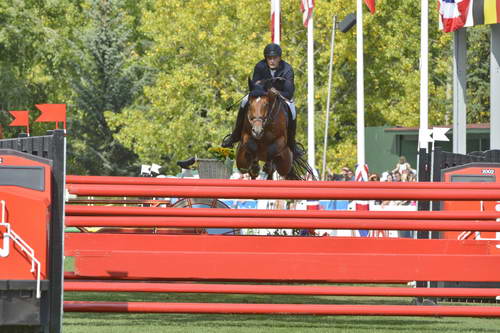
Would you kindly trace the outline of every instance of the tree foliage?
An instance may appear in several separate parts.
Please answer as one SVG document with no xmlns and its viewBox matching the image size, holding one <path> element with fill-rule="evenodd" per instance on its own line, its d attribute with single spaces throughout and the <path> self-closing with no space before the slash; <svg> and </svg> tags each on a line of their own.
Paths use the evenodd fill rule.
<svg viewBox="0 0 500 333">
<path fill-rule="evenodd" d="M 83 172 L 91 174 L 100 174 L 119 175 L 136 173 L 135 156 L 133 152 L 123 147 L 121 143 L 117 141 L 105 118 L 104 113 L 118 114 L 136 98 L 142 93 L 142 88 L 147 81 L 147 70 L 140 65 L 139 57 L 135 50 L 135 45 L 130 38 L 132 30 L 126 13 L 117 0 L 93 0 L 88 3 L 87 20 L 88 24 L 78 40 L 74 43 L 76 56 L 73 65 L 75 73 L 71 80 L 74 93 L 75 112 L 72 117 L 70 155 L 74 168 L 78 167 Z"/>
<path fill-rule="evenodd" d="M 256 62 L 262 58 L 262 50 L 269 40 L 269 3 L 249 0 L 175 1 L 151 0 L 138 1 L 130 0 L 3 0 L 0 7 L 0 110 L 31 109 L 38 103 L 68 103 L 69 172 L 81 174 L 136 174 L 140 163 L 159 163 L 168 172 L 176 173 L 175 161 L 194 155 L 206 157 L 208 147 L 219 143 L 233 126 L 239 101 L 247 92 L 247 80 Z M 413 0 L 378 2 L 375 15 L 364 12 L 365 112 L 366 126 L 419 126 L 420 6 Z M 336 32 L 331 115 L 327 154 L 328 168 L 334 171 L 345 165 L 354 166 L 356 153 L 356 33 L 355 28 L 346 33 Z M 337 15 L 339 21 L 355 9 L 355 2 L 327 1 L 317 1 L 314 13 L 315 63 L 315 125 L 317 166 L 321 161 L 325 119 L 332 16 Z M 452 124 L 451 80 L 452 58 L 451 34 L 445 34 L 438 30 L 437 13 L 431 11 L 429 23 L 429 122 L 432 126 Z M 297 139 L 306 144 L 307 122 L 307 30 L 303 27 L 299 1 L 281 1 L 284 59 L 294 67 L 296 76 L 296 102 L 298 113 Z M 468 122 L 486 122 L 489 116 L 489 46 L 489 27 L 469 28 Z M 34 134 L 43 134 L 48 125 L 34 124 Z M 2 111 L 0 120 L 4 128 L 11 118 Z M 6 129 L 7 135 L 15 134 L 19 129 Z"/>
</svg>

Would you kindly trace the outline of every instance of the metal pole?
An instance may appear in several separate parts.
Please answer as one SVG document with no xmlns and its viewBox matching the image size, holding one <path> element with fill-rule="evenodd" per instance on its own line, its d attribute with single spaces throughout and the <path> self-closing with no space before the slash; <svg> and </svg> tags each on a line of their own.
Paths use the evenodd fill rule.
<svg viewBox="0 0 500 333">
<path fill-rule="evenodd" d="M 324 139 L 323 152 L 322 171 L 322 175 L 320 179 L 325 180 L 326 161 L 327 141 L 328 134 L 329 118 L 331 91 L 332 71 L 333 67 L 334 47 L 335 36 L 336 26 L 336 21 L 337 17 L 335 14 L 333 17 L 332 31 L 331 40 L 331 47 L 329 67 L 328 89 L 327 100 L 326 111 L 325 128 Z"/>
<path fill-rule="evenodd" d="M 315 146 L 314 123 L 314 47 L 313 24 L 314 12 L 313 12 L 308 22 L 307 31 L 307 59 L 308 63 L 307 67 L 308 77 L 308 164 L 313 168 L 315 168 Z"/>
<path fill-rule="evenodd" d="M 316 304 L 268 304 L 214 303 L 172 303 L 136 302 L 64 301 L 64 312 L 104 312 L 127 313 L 221 313 L 248 314 L 293 314 L 326 315 L 351 315 L 406 316 L 456 316 L 479 317 L 500 317 L 500 307 L 496 306 L 430 306 L 386 305 L 346 305 Z"/>
<path fill-rule="evenodd" d="M 490 75 L 490 149 L 500 149 L 500 95 L 498 92 L 500 89 L 500 24 L 493 24 L 491 27 Z"/>
<path fill-rule="evenodd" d="M 462 28 L 454 32 L 453 71 L 453 152 L 455 153 L 466 154 L 466 86 L 467 62 L 466 29 Z"/>
<path fill-rule="evenodd" d="M 271 19 L 273 23 L 273 25 L 271 29 L 273 29 L 273 43 L 280 44 L 281 35 L 280 34 L 281 30 L 280 27 L 281 23 L 280 0 L 272 0 L 271 5 Z"/>
<path fill-rule="evenodd" d="M 420 117 L 419 140 L 419 148 L 423 148 L 428 149 L 428 120 L 428 0 L 421 0 L 421 45 L 420 68 Z"/>
<path fill-rule="evenodd" d="M 365 142 L 364 127 L 364 70 L 363 47 L 363 31 L 362 6 L 363 0 L 357 0 L 357 29 L 356 33 L 357 41 L 357 164 L 361 167 L 365 165 L 365 151 L 364 146 Z"/>
</svg>

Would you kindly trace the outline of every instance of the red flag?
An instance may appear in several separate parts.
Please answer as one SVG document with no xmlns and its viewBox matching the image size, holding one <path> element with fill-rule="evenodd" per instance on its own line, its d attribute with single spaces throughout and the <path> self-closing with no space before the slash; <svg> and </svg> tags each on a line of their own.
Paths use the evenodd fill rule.
<svg viewBox="0 0 500 333">
<path fill-rule="evenodd" d="M 308 25 L 308 23 L 310 19 L 312 16 L 312 14 L 314 6 L 314 0 L 301 0 L 301 10 L 303 14 L 303 24 L 306 28 Z"/>
<path fill-rule="evenodd" d="M 38 104 L 34 106 L 36 106 L 41 112 L 40 116 L 34 121 L 39 122 L 56 122 L 56 128 L 58 128 L 58 122 L 64 122 L 64 127 L 66 130 L 66 104 Z"/>
<path fill-rule="evenodd" d="M 451 0 L 446 1 L 440 0 L 438 3 L 438 7 L 440 18 L 440 22 L 445 33 L 446 32 L 451 32 L 459 29 L 465 26 L 467 22 L 468 14 L 474 10 L 469 10 L 472 1 L 468 0 L 463 0 L 459 1 Z"/>
<path fill-rule="evenodd" d="M 29 134 L 29 111 L 22 110 L 24 111 L 9 111 L 9 112 L 14 118 L 14 120 L 8 125 L 11 126 L 25 126 L 27 129 L 27 134 Z"/>
<path fill-rule="evenodd" d="M 364 0 L 365 3 L 368 7 L 372 15 L 373 14 L 375 13 L 375 0 Z"/>
</svg>

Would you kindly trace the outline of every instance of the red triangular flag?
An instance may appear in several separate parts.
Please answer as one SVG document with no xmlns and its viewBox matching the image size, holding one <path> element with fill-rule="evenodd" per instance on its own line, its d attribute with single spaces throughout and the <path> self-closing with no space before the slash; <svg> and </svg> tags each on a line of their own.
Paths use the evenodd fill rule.
<svg viewBox="0 0 500 333">
<path fill-rule="evenodd" d="M 8 125 L 11 126 L 25 126 L 27 130 L 27 134 L 29 135 L 29 111 L 21 110 L 23 111 L 9 111 L 9 112 L 14 118 L 14 120 Z"/>
<path fill-rule="evenodd" d="M 58 122 L 64 122 L 64 128 L 66 128 L 66 104 L 38 104 L 34 106 L 36 106 L 41 112 L 40 116 L 34 121 L 39 122 L 56 122 L 56 128 L 58 128 Z"/>
<path fill-rule="evenodd" d="M 375 0 L 364 0 L 364 1 L 368 7 L 372 15 L 373 14 L 375 13 Z"/>
</svg>

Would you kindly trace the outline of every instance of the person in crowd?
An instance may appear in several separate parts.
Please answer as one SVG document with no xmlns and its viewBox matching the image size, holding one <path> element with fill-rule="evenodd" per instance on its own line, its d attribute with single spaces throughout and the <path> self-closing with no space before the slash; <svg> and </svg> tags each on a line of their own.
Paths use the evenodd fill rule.
<svg viewBox="0 0 500 333">
<path fill-rule="evenodd" d="M 369 181 L 380 181 L 380 178 L 378 174 L 376 173 L 374 173 L 369 176 Z"/>
<path fill-rule="evenodd" d="M 401 177 L 401 181 L 406 181 L 406 180 L 408 176 L 412 171 L 411 165 L 407 162 L 405 156 L 400 156 L 399 161 L 396 165 L 394 169 L 393 168 L 392 173 L 396 173 L 397 172 L 399 173 Z"/>
<path fill-rule="evenodd" d="M 393 172 L 393 181 L 398 182 L 404 181 L 402 180 L 402 176 L 399 172 L 395 171 L 397 172 Z"/>
<path fill-rule="evenodd" d="M 417 181 L 416 176 L 417 175 L 413 172 L 412 172 L 408 174 L 407 181 L 409 182 L 413 182 Z"/>
<path fill-rule="evenodd" d="M 392 182 L 394 181 L 394 177 L 393 177 L 392 173 L 388 172 L 386 179 L 387 182 Z"/>
<path fill-rule="evenodd" d="M 341 171 L 340 176 L 341 174 L 341 179 L 339 180 L 345 181 L 349 180 L 348 178 L 348 174 L 351 170 L 347 167 L 346 166 L 342 168 Z"/>
</svg>

